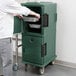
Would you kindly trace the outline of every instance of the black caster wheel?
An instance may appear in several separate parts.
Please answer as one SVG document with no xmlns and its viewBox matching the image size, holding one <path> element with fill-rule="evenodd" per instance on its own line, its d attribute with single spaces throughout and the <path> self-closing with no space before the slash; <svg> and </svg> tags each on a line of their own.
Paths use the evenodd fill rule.
<svg viewBox="0 0 76 76">
<path fill-rule="evenodd" d="M 54 65 L 56 63 L 53 61 L 48 64 L 50 65 Z"/>
<path fill-rule="evenodd" d="M 25 71 L 27 71 L 28 65 L 29 64 L 25 64 Z"/>
<path fill-rule="evenodd" d="M 44 67 L 40 67 L 39 70 L 39 74 L 42 75 L 44 74 Z"/>
<path fill-rule="evenodd" d="M 13 66 L 13 71 L 17 71 L 19 67 L 17 63 L 16 62 Z"/>
</svg>

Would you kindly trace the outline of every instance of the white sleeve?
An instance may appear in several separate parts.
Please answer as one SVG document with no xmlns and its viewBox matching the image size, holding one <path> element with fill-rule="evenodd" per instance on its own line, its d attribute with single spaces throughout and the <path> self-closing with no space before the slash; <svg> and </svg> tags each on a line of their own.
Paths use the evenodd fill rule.
<svg viewBox="0 0 76 76">
<path fill-rule="evenodd" d="M 11 1 L 8 0 L 7 2 L 4 10 L 6 11 L 4 12 L 15 14 L 26 15 L 27 16 L 30 12 L 31 10 L 28 8 L 24 6 L 22 6 L 14 0 L 9 0 Z"/>
</svg>

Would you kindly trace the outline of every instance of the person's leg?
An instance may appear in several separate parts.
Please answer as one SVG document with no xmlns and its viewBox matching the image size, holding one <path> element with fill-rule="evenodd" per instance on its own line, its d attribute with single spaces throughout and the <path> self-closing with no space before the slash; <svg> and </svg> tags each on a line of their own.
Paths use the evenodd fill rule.
<svg viewBox="0 0 76 76">
<path fill-rule="evenodd" d="M 5 38 L 7 39 L 1 39 L 0 41 L 0 45 L 2 45 L 0 48 L 2 48 L 1 55 L 2 60 L 3 64 L 3 75 L 6 76 L 12 76 L 12 71 L 13 59 L 13 55 L 12 46 L 10 45 L 12 45 L 10 41 L 10 38 Z"/>
<path fill-rule="evenodd" d="M 1 48 L 0 50 L 0 76 L 2 76 L 3 72 L 2 74 L 2 65 L 1 54 Z"/>
</svg>

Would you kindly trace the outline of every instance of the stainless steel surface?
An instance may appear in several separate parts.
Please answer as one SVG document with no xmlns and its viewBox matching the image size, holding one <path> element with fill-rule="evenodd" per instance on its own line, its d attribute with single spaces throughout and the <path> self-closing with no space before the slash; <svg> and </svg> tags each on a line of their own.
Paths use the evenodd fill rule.
<svg viewBox="0 0 76 76">
<path fill-rule="evenodd" d="M 24 16 L 23 19 L 24 21 L 31 22 L 37 22 L 38 20 L 38 18 L 34 17 L 28 17 Z"/>
<path fill-rule="evenodd" d="M 36 24 L 29 24 L 29 27 L 32 28 L 36 28 L 36 29 L 40 28 L 40 25 Z"/>
<path fill-rule="evenodd" d="M 17 64 L 18 56 L 18 34 L 16 34 L 16 44 L 15 42 L 16 46 L 15 44 L 16 48 L 16 62 Z"/>
</svg>

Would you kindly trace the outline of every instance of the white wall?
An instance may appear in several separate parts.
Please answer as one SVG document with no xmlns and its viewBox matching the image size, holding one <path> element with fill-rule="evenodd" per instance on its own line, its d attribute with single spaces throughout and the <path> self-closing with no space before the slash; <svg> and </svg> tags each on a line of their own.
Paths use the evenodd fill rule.
<svg viewBox="0 0 76 76">
<path fill-rule="evenodd" d="M 59 60 L 65 61 L 69 62 L 76 63 L 76 3 L 75 5 L 76 1 L 74 0 L 64 0 L 62 1 L 60 0 L 56 3 L 58 3 L 58 16 L 57 31 L 57 44 L 56 49 L 58 57 L 56 58 Z"/>
<path fill-rule="evenodd" d="M 42 1 L 47 1 L 56 2 L 57 4 L 57 12 L 58 16 L 57 21 L 57 33 L 56 42 L 56 46 L 57 60 L 60 60 L 73 63 L 76 63 L 76 0 L 39 0 Z M 36 1 L 38 0 L 34 0 L 32 1 Z M 21 2 L 26 1 L 24 0 Z M 21 0 L 17 0 L 19 1 Z"/>
<path fill-rule="evenodd" d="M 15 0 L 18 1 L 19 3 L 28 2 L 37 1 L 35 0 Z"/>
</svg>

